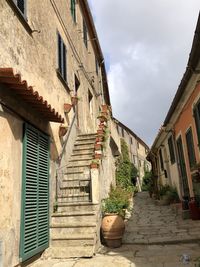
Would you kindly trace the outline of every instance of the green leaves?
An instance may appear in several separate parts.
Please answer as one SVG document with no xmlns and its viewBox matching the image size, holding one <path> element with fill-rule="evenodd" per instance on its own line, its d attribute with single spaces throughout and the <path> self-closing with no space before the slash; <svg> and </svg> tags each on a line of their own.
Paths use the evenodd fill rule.
<svg viewBox="0 0 200 267">
<path fill-rule="evenodd" d="M 122 138 L 121 141 L 121 150 L 122 154 L 120 158 L 119 163 L 117 167 L 116 174 L 116 179 L 117 185 L 120 185 L 121 187 L 129 192 L 133 192 L 135 188 L 134 187 L 136 180 L 137 174 L 138 176 L 138 171 L 136 167 L 131 162 L 129 156 L 128 147 L 126 143 Z"/>
</svg>

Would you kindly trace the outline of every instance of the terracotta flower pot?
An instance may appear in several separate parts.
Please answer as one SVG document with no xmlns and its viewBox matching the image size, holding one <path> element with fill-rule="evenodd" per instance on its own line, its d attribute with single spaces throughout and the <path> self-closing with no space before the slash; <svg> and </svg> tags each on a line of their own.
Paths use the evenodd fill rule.
<svg viewBox="0 0 200 267">
<path fill-rule="evenodd" d="M 104 130 L 102 129 L 98 129 L 97 131 L 98 137 L 99 135 L 103 136 L 104 132 Z"/>
<path fill-rule="evenodd" d="M 108 247 L 116 248 L 121 246 L 122 242 L 122 238 L 124 233 L 125 228 L 125 224 L 123 219 L 120 215 L 114 214 L 106 214 L 102 221 L 101 227 L 103 236 Z"/>
<path fill-rule="evenodd" d="M 101 150 L 102 149 L 102 145 L 100 144 L 95 144 L 95 150 Z"/>
<path fill-rule="evenodd" d="M 67 132 L 68 128 L 67 126 L 62 126 L 62 124 L 59 128 L 59 135 L 60 137 L 64 136 Z"/>
<path fill-rule="evenodd" d="M 99 164 L 95 163 L 91 163 L 90 166 L 91 169 L 98 169 L 99 168 Z"/>
<path fill-rule="evenodd" d="M 64 103 L 64 112 L 69 113 L 72 107 L 72 105 L 67 103 Z"/>
<path fill-rule="evenodd" d="M 95 159 L 101 159 L 102 158 L 102 154 L 95 153 Z"/>
<path fill-rule="evenodd" d="M 98 143 L 104 142 L 103 141 L 103 136 L 100 136 L 96 137 L 96 138 L 95 142 Z"/>
<path fill-rule="evenodd" d="M 109 106 L 105 104 L 101 106 L 101 108 L 102 112 L 103 112 L 107 113 L 109 110 Z"/>
<path fill-rule="evenodd" d="M 72 96 L 71 99 L 72 106 L 76 106 L 78 102 L 78 97 L 76 96 Z"/>
</svg>

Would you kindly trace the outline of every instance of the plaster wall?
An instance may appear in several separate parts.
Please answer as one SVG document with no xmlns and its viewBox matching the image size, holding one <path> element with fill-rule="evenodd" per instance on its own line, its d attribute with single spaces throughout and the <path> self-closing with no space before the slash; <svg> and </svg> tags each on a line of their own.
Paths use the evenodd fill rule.
<svg viewBox="0 0 200 267">
<path fill-rule="evenodd" d="M 191 95 L 188 100 L 185 104 L 180 115 L 175 123 L 174 127 L 176 139 L 180 136 L 182 137 L 183 147 L 186 166 L 187 175 L 190 193 L 191 196 L 193 196 L 193 191 L 191 175 L 192 172 L 189 165 L 189 160 L 187 152 L 187 148 L 186 137 L 185 135 L 188 129 L 191 127 L 192 129 L 193 138 L 195 155 L 197 163 L 198 162 L 200 162 L 200 154 L 198 144 L 196 128 L 194 119 L 193 114 L 193 108 L 196 102 L 199 100 L 200 96 L 200 83 L 198 83 L 194 89 Z"/>
<path fill-rule="evenodd" d="M 80 84 L 77 94 L 81 98 L 76 108 L 77 113 L 71 133 L 64 151 L 65 139 L 58 136 L 59 123 L 48 123 L 28 106 L 24 103 L 15 99 L 14 95 L 8 95 L 5 87 L 0 85 L 0 99 L 15 111 L 10 113 L 10 111 L 1 106 L 0 113 L 0 145 L 1 149 L 0 154 L 0 203 L 2 215 L 0 219 L 0 242 L 2 243 L 3 259 L 3 266 L 16 266 L 19 262 L 19 246 L 20 224 L 21 200 L 22 135 L 23 123 L 27 121 L 37 128 L 50 136 L 50 216 L 53 209 L 53 203 L 55 195 L 55 183 L 56 169 L 62 165 L 66 164 L 75 139 L 78 133 L 96 132 L 97 118 L 100 106 L 104 101 L 101 92 L 101 70 L 96 73 L 95 58 L 95 53 L 88 34 L 88 48 L 86 48 L 83 39 L 82 23 L 83 19 L 81 10 L 78 4 L 76 5 L 77 13 L 77 23 L 73 22 L 70 9 L 70 1 L 61 0 L 57 1 L 50 0 L 38 1 L 31 0 L 27 1 L 27 22 L 24 21 L 16 10 L 11 0 L 0 0 L 0 68 L 13 68 L 15 72 L 21 74 L 22 80 L 26 80 L 55 110 L 65 118 L 65 124 L 70 126 L 74 117 L 74 112 L 73 108 L 68 115 L 65 114 L 63 109 L 64 103 L 71 103 L 70 96 L 74 93 L 75 87 L 75 74 L 80 82 Z M 63 82 L 57 73 L 58 63 L 57 32 L 59 32 L 67 48 L 67 83 Z M 90 91 L 92 98 L 90 105 L 89 104 L 88 91 Z M 104 182 L 106 187 L 108 182 Z M 113 177 L 108 175 L 105 177 Z"/>
</svg>

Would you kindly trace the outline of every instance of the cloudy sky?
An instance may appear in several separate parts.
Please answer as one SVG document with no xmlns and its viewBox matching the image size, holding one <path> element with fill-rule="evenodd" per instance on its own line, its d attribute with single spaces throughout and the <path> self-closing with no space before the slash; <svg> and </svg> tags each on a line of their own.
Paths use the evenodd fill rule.
<svg viewBox="0 0 200 267">
<path fill-rule="evenodd" d="M 148 145 L 151 145 L 157 133 L 160 126 L 163 122 L 172 100 L 185 70 L 192 43 L 194 33 L 198 16 L 200 4 L 199 0 L 95 0 L 89 0 L 91 7 L 96 27 L 100 42 L 106 62 L 107 72 L 112 106 L 114 116 L 140 136 Z"/>
</svg>

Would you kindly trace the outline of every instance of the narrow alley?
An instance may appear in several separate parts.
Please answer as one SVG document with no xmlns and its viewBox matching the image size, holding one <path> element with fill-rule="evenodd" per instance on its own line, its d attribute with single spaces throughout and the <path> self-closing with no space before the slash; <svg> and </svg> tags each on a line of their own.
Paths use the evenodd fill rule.
<svg viewBox="0 0 200 267">
<path fill-rule="evenodd" d="M 105 267 L 103 266 L 115 267 L 179 267 L 187 265 L 189 267 L 199 267 L 200 245 L 200 221 L 184 220 L 169 206 L 159 206 L 155 200 L 149 198 L 148 194 L 145 192 L 140 192 L 134 198 L 134 204 L 132 214 L 126 225 L 123 244 L 120 248 L 113 249 L 102 246 L 98 253 L 93 258 L 83 259 L 85 258 L 63 260 L 57 259 L 44 259 L 34 263 L 31 267 Z"/>
</svg>

